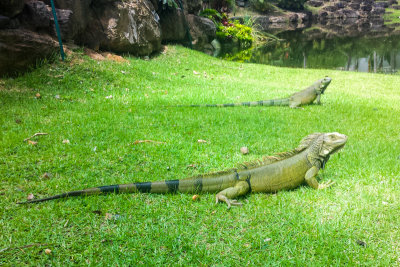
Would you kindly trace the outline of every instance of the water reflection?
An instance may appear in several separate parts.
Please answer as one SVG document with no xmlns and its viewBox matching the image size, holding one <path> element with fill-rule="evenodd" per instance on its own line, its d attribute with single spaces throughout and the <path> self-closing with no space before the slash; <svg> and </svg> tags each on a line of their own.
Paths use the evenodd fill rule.
<svg viewBox="0 0 400 267">
<path fill-rule="evenodd" d="M 400 68 L 400 35 L 390 36 L 339 37 L 335 36 L 329 36 L 328 38 L 326 33 L 320 36 L 308 34 L 316 29 L 311 28 L 283 32 L 276 35 L 282 40 L 270 43 L 260 47 L 255 47 L 248 51 L 242 51 L 238 53 L 227 52 L 229 48 L 223 52 L 224 57 L 228 59 L 256 63 L 288 67 L 313 68 L 334 69 L 365 72 L 373 72 L 396 73 Z"/>
</svg>

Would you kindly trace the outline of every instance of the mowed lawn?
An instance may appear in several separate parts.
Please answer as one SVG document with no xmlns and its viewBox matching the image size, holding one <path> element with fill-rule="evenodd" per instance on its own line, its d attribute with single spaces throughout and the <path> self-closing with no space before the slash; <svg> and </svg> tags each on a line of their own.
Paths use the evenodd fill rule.
<svg viewBox="0 0 400 267">
<path fill-rule="evenodd" d="M 43 63 L 41 67 L 17 78 L 0 79 L 0 265 L 132 265 L 180 265 L 189 266 L 285 265 L 314 266 L 342 265 L 399 266 L 400 261 L 400 76 L 323 70 L 278 68 L 269 66 L 224 61 L 177 46 L 167 46 L 163 52 L 147 60 L 125 56 L 126 62 L 92 60 L 78 51 L 64 63 Z M 333 155 L 320 177 L 323 181 L 332 180 L 337 184 L 326 190 L 317 191 L 306 186 L 290 191 L 273 194 L 251 194 L 240 199 L 245 205 L 227 210 L 226 204 L 215 204 L 215 194 L 200 193 L 200 201 L 193 201 L 189 194 L 130 194 L 78 197 L 28 205 L 16 205 L 30 197 L 40 198 L 63 192 L 104 185 L 183 178 L 203 173 L 230 169 L 241 163 L 295 148 L 303 137 L 313 132 L 339 132 L 350 137 L 342 153 Z M 285 97 L 308 86 L 327 75 L 333 79 L 322 98 L 323 105 L 312 105 L 299 109 L 275 107 L 193 108 L 173 105 L 240 102 Z M 249 155 L 239 153 L 242 146 L 249 147 Z M 48 133 L 32 137 L 36 133 Z"/>
</svg>

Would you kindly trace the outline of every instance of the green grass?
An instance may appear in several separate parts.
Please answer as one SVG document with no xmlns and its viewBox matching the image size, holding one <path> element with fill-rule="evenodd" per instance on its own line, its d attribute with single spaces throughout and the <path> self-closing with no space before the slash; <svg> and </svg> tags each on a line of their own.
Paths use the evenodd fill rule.
<svg viewBox="0 0 400 267">
<path fill-rule="evenodd" d="M 289 265 L 312 266 L 343 265 L 400 266 L 400 131 L 400 76 L 323 70 L 279 68 L 268 66 L 227 62 L 179 47 L 169 46 L 167 52 L 148 60 L 128 57 L 129 63 L 97 62 L 78 54 L 64 63 L 47 64 L 18 78 L 0 80 L 0 178 L 0 264 L 15 265 L 181 265 L 233 266 L 238 265 Z M 101 185 L 182 178 L 202 173 L 230 168 L 240 163 L 294 148 L 303 137 L 310 133 L 336 131 L 349 136 L 348 143 L 342 153 L 331 158 L 321 176 L 324 181 L 331 179 L 336 181 L 335 187 L 319 192 L 306 186 L 291 191 L 274 194 L 251 194 L 242 199 L 245 205 L 228 211 L 223 204 L 215 205 L 213 194 L 202 194 L 200 202 L 193 202 L 190 195 L 128 194 L 72 198 L 19 207 L 16 202 L 25 200 L 29 193 L 42 197 L 68 191 Z M 166 105 L 198 103 L 222 103 L 282 97 L 304 88 L 325 75 L 331 76 L 333 80 L 322 99 L 323 106 L 312 105 L 300 110 L 281 107 L 191 108 L 162 107 Z M 36 145 L 28 144 L 22 140 L 38 132 L 49 134 L 32 138 Z M 158 140 L 166 144 L 147 143 L 133 144 L 136 140 Z M 249 156 L 239 153 L 240 146 L 249 146 Z M 45 172 L 52 174 L 50 178 L 42 178 Z M 205 139 L 208 143 L 198 143 L 197 139 Z M 40 100 L 34 97 L 40 92 Z"/>
<path fill-rule="evenodd" d="M 384 19 L 390 21 L 386 21 L 385 24 L 386 25 L 390 25 L 396 23 L 400 23 L 400 10 L 395 9 L 391 8 L 386 8 L 385 10 L 386 12 L 390 12 L 390 14 L 385 13 L 384 15 Z"/>
</svg>

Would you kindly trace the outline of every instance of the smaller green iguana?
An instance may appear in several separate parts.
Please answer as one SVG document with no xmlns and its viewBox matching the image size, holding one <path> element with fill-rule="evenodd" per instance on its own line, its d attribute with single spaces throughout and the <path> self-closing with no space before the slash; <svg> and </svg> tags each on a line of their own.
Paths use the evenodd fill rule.
<svg viewBox="0 0 400 267">
<path fill-rule="evenodd" d="M 320 98 L 330 83 L 332 78 L 326 77 L 317 81 L 312 85 L 301 91 L 297 92 L 293 94 L 289 97 L 280 99 L 264 100 L 249 102 L 234 103 L 222 104 L 216 104 L 182 105 L 178 105 L 178 107 L 224 107 L 247 106 L 288 106 L 291 108 L 297 108 L 303 105 L 308 105 L 313 103 L 315 99 L 317 104 L 321 104 Z"/>
<path fill-rule="evenodd" d="M 334 183 L 330 181 L 325 183 L 319 184 L 316 178 L 319 170 L 324 168 L 326 163 L 331 155 L 343 148 L 347 140 L 347 136 L 334 132 L 332 133 L 316 133 L 308 135 L 301 141 L 299 146 L 291 151 L 278 154 L 274 156 L 266 157 L 262 160 L 243 164 L 240 168 L 219 172 L 206 174 L 180 180 L 173 180 L 150 182 L 142 182 L 126 184 L 103 186 L 68 192 L 53 196 L 41 199 L 36 199 L 18 203 L 19 204 L 32 203 L 75 196 L 80 196 L 111 193 L 173 193 L 180 192 L 185 193 L 208 192 L 217 192 L 216 197 L 216 202 L 222 201 L 226 203 L 229 209 L 233 205 L 242 205 L 233 198 L 252 192 L 260 192 L 269 193 L 296 188 L 301 184 L 306 183 L 315 189 L 322 189 L 330 186 Z"/>
</svg>

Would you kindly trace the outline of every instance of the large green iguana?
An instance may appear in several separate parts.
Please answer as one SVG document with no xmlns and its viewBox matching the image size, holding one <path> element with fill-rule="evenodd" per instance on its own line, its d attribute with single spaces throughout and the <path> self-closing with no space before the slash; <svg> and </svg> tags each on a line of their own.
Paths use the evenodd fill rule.
<svg viewBox="0 0 400 267">
<path fill-rule="evenodd" d="M 302 105 L 307 105 L 313 103 L 315 99 L 317 104 L 321 104 L 320 100 L 321 96 L 331 82 L 331 78 L 327 77 L 322 79 L 315 82 L 314 84 L 303 90 L 295 93 L 287 98 L 268 100 L 264 100 L 249 102 L 234 103 L 224 104 L 220 104 L 184 105 L 178 105 L 178 107 L 223 107 L 246 106 L 288 106 L 291 108 L 297 108 Z"/>
<path fill-rule="evenodd" d="M 180 192 L 184 193 L 207 192 L 218 192 L 216 195 L 216 202 L 222 201 L 226 203 L 229 209 L 233 205 L 242 205 L 233 198 L 252 192 L 275 192 L 281 190 L 293 189 L 305 182 L 310 186 L 316 189 L 322 189 L 330 186 L 334 183 L 330 181 L 325 183 L 319 184 L 316 178 L 319 170 L 324 168 L 326 163 L 331 155 L 345 146 L 348 137 L 339 133 L 334 132 L 332 133 L 316 133 L 308 135 L 301 141 L 299 146 L 291 151 L 278 154 L 274 156 L 266 157 L 262 160 L 244 164 L 239 168 L 226 171 L 207 174 L 181 180 L 173 180 L 150 182 L 141 182 L 137 183 L 103 186 L 76 191 L 69 192 L 41 199 L 30 200 L 19 204 L 39 202 L 73 196 L 77 196 L 110 193 L 134 193 L 138 192 L 147 193 L 171 193 Z"/>
</svg>

